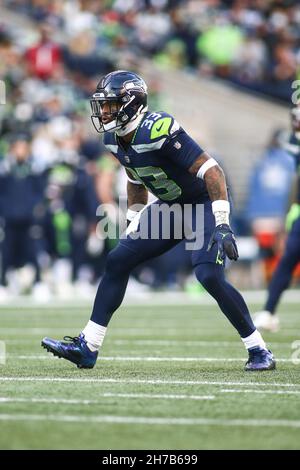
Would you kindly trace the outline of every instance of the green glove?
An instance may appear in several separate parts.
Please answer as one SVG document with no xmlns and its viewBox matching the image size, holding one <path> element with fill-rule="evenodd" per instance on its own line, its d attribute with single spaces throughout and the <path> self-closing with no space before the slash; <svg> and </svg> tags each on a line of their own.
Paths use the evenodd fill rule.
<svg viewBox="0 0 300 470">
<path fill-rule="evenodd" d="M 291 206 L 286 218 L 285 226 L 288 233 L 291 230 L 292 226 L 296 219 L 298 219 L 300 216 L 300 204 L 296 203 L 293 203 Z"/>
</svg>

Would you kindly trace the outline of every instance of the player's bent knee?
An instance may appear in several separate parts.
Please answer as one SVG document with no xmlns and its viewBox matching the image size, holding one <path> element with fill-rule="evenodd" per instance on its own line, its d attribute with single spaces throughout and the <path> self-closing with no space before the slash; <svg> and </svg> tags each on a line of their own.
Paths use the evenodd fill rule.
<svg viewBox="0 0 300 470">
<path fill-rule="evenodd" d="M 111 251 L 109 253 L 106 260 L 106 270 L 105 268 L 106 273 L 113 277 L 118 277 L 121 275 L 131 272 L 134 267 L 138 264 L 135 259 L 135 254 L 122 246 L 119 245 Z"/>
<path fill-rule="evenodd" d="M 216 268 L 215 264 L 211 263 L 206 263 L 208 264 L 199 264 L 195 269 L 195 274 L 197 278 L 198 281 L 202 284 L 205 289 L 209 291 L 216 288 L 216 286 L 220 284 L 221 281 L 222 283 L 222 277 L 219 272 Z"/>
</svg>

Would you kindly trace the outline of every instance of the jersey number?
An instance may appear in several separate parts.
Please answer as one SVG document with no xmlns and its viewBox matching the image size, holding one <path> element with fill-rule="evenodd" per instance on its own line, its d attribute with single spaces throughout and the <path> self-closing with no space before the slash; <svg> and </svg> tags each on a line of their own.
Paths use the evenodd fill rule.
<svg viewBox="0 0 300 470">
<path fill-rule="evenodd" d="M 131 173 L 133 177 L 142 182 L 153 194 L 158 196 L 161 200 L 170 201 L 178 198 L 182 193 L 181 189 L 173 180 L 169 179 L 165 172 L 159 167 L 147 166 L 149 167 L 141 167 L 133 169 L 127 167 L 127 170 Z"/>
</svg>

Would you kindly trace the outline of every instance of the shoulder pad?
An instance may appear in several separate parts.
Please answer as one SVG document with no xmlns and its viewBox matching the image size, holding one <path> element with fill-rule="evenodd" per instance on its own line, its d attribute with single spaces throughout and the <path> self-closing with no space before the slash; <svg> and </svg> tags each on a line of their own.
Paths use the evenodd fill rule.
<svg viewBox="0 0 300 470">
<path fill-rule="evenodd" d="M 158 114 L 162 115 L 156 119 L 151 129 L 150 138 L 152 140 L 157 138 L 166 137 L 171 137 L 180 127 L 176 120 L 170 115 L 168 113 L 162 112 L 160 113 L 151 113 L 153 114 L 160 115 Z"/>
<path fill-rule="evenodd" d="M 115 134 L 113 133 L 108 133 L 108 132 L 104 134 L 103 143 L 107 150 L 108 150 L 112 153 L 117 153 L 118 149 L 118 146 L 115 138 Z"/>
<path fill-rule="evenodd" d="M 169 138 L 174 136 L 180 128 L 180 126 L 177 122 L 172 116 L 165 112 L 150 112 L 146 117 L 141 124 L 137 137 L 137 143 L 145 143 L 146 141 L 150 142 L 154 142 L 159 141 L 163 139 L 165 142 Z"/>
</svg>

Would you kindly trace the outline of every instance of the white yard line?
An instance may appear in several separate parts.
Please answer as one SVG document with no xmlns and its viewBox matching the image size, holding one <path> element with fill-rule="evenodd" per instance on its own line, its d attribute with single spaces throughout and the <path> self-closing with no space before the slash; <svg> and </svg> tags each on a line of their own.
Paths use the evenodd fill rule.
<svg viewBox="0 0 300 470">
<path fill-rule="evenodd" d="M 71 399 L 67 399 L 59 398 L 61 399 L 51 398 L 43 398 L 39 399 L 33 398 L 18 398 L 4 397 L 0 397 L 0 404 L 5 403 L 43 403 L 64 404 L 76 404 L 83 405 L 96 404 L 101 402 L 98 400 L 89 400 Z M 98 395 L 102 396 L 104 395 L 100 394 Z"/>
<path fill-rule="evenodd" d="M 105 392 L 103 393 L 97 393 L 98 396 L 104 398 L 138 398 L 155 399 L 178 400 L 212 400 L 216 397 L 213 395 L 197 395 L 175 394 L 156 394 L 134 393 L 117 393 Z M 104 402 L 100 400 L 65 399 L 63 398 L 55 399 L 57 398 L 21 398 L 1 397 L 0 395 L 0 403 L 44 403 L 67 404 L 76 404 L 80 405 L 99 404 Z"/>
<path fill-rule="evenodd" d="M 132 362 L 130 361 L 139 362 L 245 362 L 247 358 L 234 358 L 202 357 L 172 357 L 150 356 L 100 356 L 97 361 L 115 361 Z M 43 360 L 54 359 L 54 356 L 50 355 L 41 354 L 31 355 L 21 355 L 7 354 L 7 358 L 11 359 L 26 360 Z M 280 358 L 276 358 L 276 362 L 294 363 L 294 359 Z"/>
<path fill-rule="evenodd" d="M 94 416 L 59 415 L 47 414 L 7 414 L 0 414 L 0 421 L 36 421 L 47 422 L 51 421 L 55 422 L 74 423 L 103 424 L 135 424 L 152 425 L 191 426 L 214 426 L 237 427 L 275 427 L 300 428 L 300 420 L 270 419 L 221 419 L 195 418 L 150 417 L 122 416 L 100 415 Z"/>
<path fill-rule="evenodd" d="M 233 348 L 241 348 L 241 342 L 236 340 L 228 341 L 220 341 L 198 340 L 151 340 L 121 339 L 108 339 L 110 344 L 120 345 L 139 346 L 178 346 L 213 347 L 221 348 L 226 347 Z M 4 341 L 8 344 L 31 344 L 35 343 L 35 339 L 7 339 Z M 270 341 L 267 343 L 273 347 L 286 347 L 291 349 L 291 342 L 276 342 Z"/>
<path fill-rule="evenodd" d="M 93 378 L 55 377 L 39 377 L 27 376 L 21 377 L 12 376 L 10 377 L 0 376 L 0 382 L 40 382 L 83 383 L 89 384 L 90 383 L 111 383 L 134 384 L 168 385 L 205 385 L 228 386 L 250 386 L 257 387 L 261 386 L 274 387 L 300 387 L 300 384 L 271 382 L 257 382 L 257 375 L 255 375 L 255 382 L 232 382 L 220 381 L 198 380 L 177 380 L 145 379 L 132 379 L 128 378 L 124 379 L 106 378 Z"/>
<path fill-rule="evenodd" d="M 241 342 L 236 340 L 228 341 L 220 341 L 198 340 L 138 340 L 134 339 L 130 340 L 116 339 L 110 339 L 109 342 L 114 344 L 121 345 L 129 345 L 154 346 L 158 345 L 161 346 L 176 346 L 180 345 L 189 346 L 201 346 L 205 347 L 209 346 L 216 347 L 230 347 L 232 348 L 237 347 L 241 348 Z M 291 342 L 277 342 L 269 341 L 268 344 L 270 344 L 274 347 L 278 347 L 285 346 L 291 348 Z M 19 341 L 17 340 L 10 340 L 13 341 Z"/>
<path fill-rule="evenodd" d="M 149 327 L 145 325 L 140 327 L 128 328 L 117 327 L 117 328 L 112 327 L 110 331 L 111 334 L 120 335 L 138 335 L 144 337 L 150 336 L 152 337 L 158 334 L 163 334 L 165 336 L 176 336 L 181 337 L 186 334 L 196 336 L 197 333 L 202 336 L 209 332 L 220 334 L 220 329 L 224 328 L 222 325 L 218 326 L 203 325 L 200 320 L 195 326 L 191 326 L 189 322 L 187 322 L 188 326 L 182 326 L 182 323 L 175 328 L 174 327 L 170 328 L 168 325 L 172 324 L 172 320 L 163 326 L 158 323 L 156 327 L 149 328 Z M 29 327 L 1 327 L 1 340 L 5 340 L 7 335 L 20 335 L 21 337 L 31 335 L 49 336 L 53 335 L 57 336 L 61 336 L 74 333 L 74 335 L 78 334 L 79 329 L 74 331 L 74 328 L 66 327 L 46 327 L 31 328 Z M 286 327 L 280 332 L 280 336 L 291 336 L 295 339 L 299 339 L 300 333 L 296 327 Z"/>
<path fill-rule="evenodd" d="M 288 394 L 295 395 L 300 395 L 300 389 L 299 391 L 291 390 L 267 390 L 269 389 L 264 390 L 244 389 L 222 389 L 221 388 L 220 393 L 242 393 L 261 394 L 277 394 L 279 395 L 284 394 L 284 395 Z"/>
<path fill-rule="evenodd" d="M 212 400 L 217 397 L 214 395 L 198 395 L 176 394 L 164 394 L 130 393 L 123 393 L 103 392 L 96 395 L 102 398 L 138 398 L 155 399 L 178 400 Z M 103 403 L 102 400 L 77 399 L 57 398 L 50 397 L 48 398 L 44 398 L 6 397 L 0 396 L 0 404 L 5 403 L 42 403 L 86 405 Z M 241 393 L 246 394 L 253 394 L 296 395 L 300 395 L 300 391 L 292 390 L 273 390 L 267 389 L 263 390 L 247 389 L 222 389 L 216 392 L 218 393 L 237 394 Z"/>
</svg>

